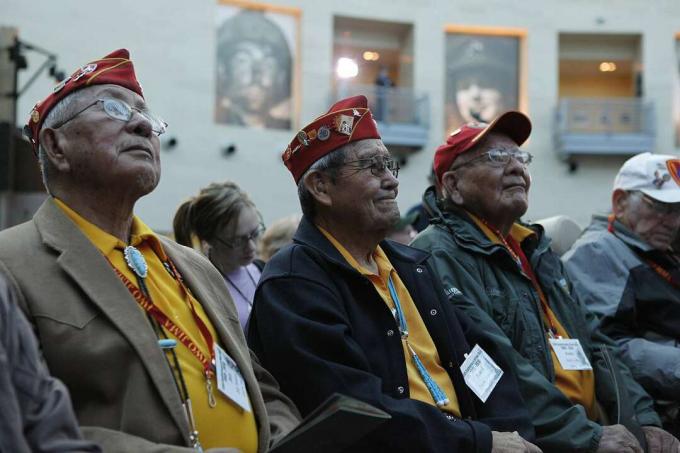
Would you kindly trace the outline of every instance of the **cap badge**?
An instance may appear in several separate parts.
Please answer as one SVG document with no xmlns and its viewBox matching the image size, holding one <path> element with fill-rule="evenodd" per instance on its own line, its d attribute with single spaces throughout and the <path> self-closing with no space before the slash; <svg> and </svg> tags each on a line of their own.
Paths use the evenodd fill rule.
<svg viewBox="0 0 680 453">
<path fill-rule="evenodd" d="M 64 86 L 71 80 L 70 76 L 62 81 L 54 87 L 53 92 L 55 93 L 59 91 L 64 88 Z"/>
<path fill-rule="evenodd" d="M 31 113 L 31 119 L 34 123 L 38 123 L 38 122 L 40 118 L 40 114 L 37 109 L 33 109 Z"/>
<path fill-rule="evenodd" d="M 654 174 L 654 178 L 653 182 L 654 186 L 658 189 L 662 188 L 663 184 L 671 179 L 671 177 L 668 173 L 664 173 L 662 176 L 658 169 L 656 170 Z"/>
<path fill-rule="evenodd" d="M 312 129 L 307 133 L 309 140 L 313 140 L 316 139 L 317 135 L 317 131 L 316 129 Z"/>
<path fill-rule="evenodd" d="M 290 158 L 292 154 L 292 150 L 290 146 L 288 146 L 285 151 L 283 158 L 284 161 L 288 161 Z"/>
<path fill-rule="evenodd" d="M 300 130 L 297 134 L 297 138 L 300 143 L 305 146 L 309 146 L 309 141 L 307 133 L 303 130 Z"/>
<path fill-rule="evenodd" d="M 340 114 L 335 117 L 335 125 L 338 132 L 345 135 L 351 135 L 352 133 L 354 118 L 350 116 Z"/>
<path fill-rule="evenodd" d="M 84 76 L 91 73 L 95 71 L 97 67 L 97 64 L 91 63 L 81 68 L 79 74 L 78 74 L 74 77 L 74 81 L 78 80 Z"/>
<path fill-rule="evenodd" d="M 326 126 L 321 126 L 318 130 L 317 134 L 317 138 L 322 141 L 326 141 L 330 137 L 331 133 L 330 129 Z"/>
<path fill-rule="evenodd" d="M 680 159 L 669 159 L 666 163 L 669 173 L 672 178 L 676 183 L 676 184 L 680 186 Z"/>
</svg>

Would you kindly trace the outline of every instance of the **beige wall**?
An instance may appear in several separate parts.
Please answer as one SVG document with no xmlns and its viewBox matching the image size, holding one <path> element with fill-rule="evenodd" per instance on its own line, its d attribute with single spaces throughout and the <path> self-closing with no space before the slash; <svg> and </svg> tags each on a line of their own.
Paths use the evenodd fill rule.
<svg viewBox="0 0 680 453">
<path fill-rule="evenodd" d="M 527 148 L 535 155 L 529 219 L 565 213 L 586 224 L 592 211 L 608 207 L 611 183 L 622 158 L 583 158 L 576 173 L 570 173 L 553 150 L 554 111 L 559 95 L 559 34 L 564 32 L 587 33 L 628 33 L 641 35 L 645 94 L 655 102 L 658 131 L 656 151 L 675 152 L 671 118 L 675 35 L 680 29 L 680 3 L 676 0 L 541 0 L 472 2 L 461 0 L 357 0 L 331 1 L 307 0 L 272 0 L 268 3 L 301 8 L 300 121 L 303 125 L 328 108 L 332 84 L 333 15 L 413 23 L 414 88 L 430 94 L 432 127 L 427 148 L 414 156 L 400 173 L 400 205 L 404 210 L 420 199 L 435 147 L 443 140 L 444 30 L 447 25 L 511 27 L 526 29 L 526 107 L 534 123 L 534 132 Z M 175 207 L 186 197 L 212 181 L 232 178 L 249 191 L 268 222 L 298 210 L 295 187 L 279 156 L 296 131 L 258 131 L 213 124 L 215 32 L 214 27 L 215 1 L 199 0 L 188 2 L 160 0 L 81 1 L 77 0 L 0 0 L 0 25 L 16 26 L 24 40 L 41 45 L 58 54 L 60 65 L 70 70 L 117 47 L 129 47 L 149 104 L 171 124 L 168 135 L 178 137 L 179 147 L 163 154 L 163 177 L 158 189 L 139 203 L 138 212 L 153 228 L 168 230 Z M 25 119 L 33 103 L 51 91 L 51 84 L 44 76 L 22 97 L 19 110 Z M 228 158 L 222 157 L 219 149 L 230 142 L 236 144 L 239 152 Z M 30 57 L 31 68 L 36 68 L 40 60 Z"/>
<path fill-rule="evenodd" d="M 595 75 L 582 76 L 576 75 L 561 75 L 559 83 L 559 97 L 589 97 L 593 98 L 612 97 L 633 97 L 635 94 L 635 85 L 632 75 L 622 75 L 620 76 L 607 73 L 601 76 Z"/>
</svg>

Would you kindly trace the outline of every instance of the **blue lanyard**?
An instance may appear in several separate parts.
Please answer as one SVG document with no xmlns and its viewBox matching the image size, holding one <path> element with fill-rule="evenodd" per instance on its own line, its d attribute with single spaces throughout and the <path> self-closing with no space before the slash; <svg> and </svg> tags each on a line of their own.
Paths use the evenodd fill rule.
<svg viewBox="0 0 680 453">
<path fill-rule="evenodd" d="M 404 341 L 410 353 L 412 359 L 418 371 L 433 399 L 438 407 L 442 407 L 449 404 L 449 399 L 443 391 L 432 378 L 419 357 L 408 341 L 408 328 L 405 316 L 402 309 L 399 298 L 393 284 L 391 274 L 388 279 L 388 286 L 392 300 L 395 306 L 395 317 L 397 321 L 402 340 Z"/>
</svg>

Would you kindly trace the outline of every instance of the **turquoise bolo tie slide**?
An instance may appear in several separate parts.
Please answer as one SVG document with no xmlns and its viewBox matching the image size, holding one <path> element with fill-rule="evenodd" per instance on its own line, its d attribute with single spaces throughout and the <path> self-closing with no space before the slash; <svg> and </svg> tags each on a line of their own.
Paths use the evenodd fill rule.
<svg viewBox="0 0 680 453">
<path fill-rule="evenodd" d="M 176 340 L 172 339 L 159 339 L 158 342 L 159 347 L 164 350 L 167 349 L 171 349 L 175 348 L 177 343 Z"/>
<path fill-rule="evenodd" d="M 125 260 L 130 269 L 139 277 L 143 279 L 147 278 L 148 271 L 148 267 L 143 255 L 140 251 L 133 246 L 126 246 L 123 252 Z"/>
</svg>

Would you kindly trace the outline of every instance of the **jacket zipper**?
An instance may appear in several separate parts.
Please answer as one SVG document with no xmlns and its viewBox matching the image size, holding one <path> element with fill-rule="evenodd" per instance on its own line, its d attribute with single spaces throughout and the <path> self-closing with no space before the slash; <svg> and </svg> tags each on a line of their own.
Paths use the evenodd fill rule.
<svg viewBox="0 0 680 453">
<path fill-rule="evenodd" d="M 614 384 L 616 397 L 617 411 L 617 415 L 616 424 L 621 424 L 621 414 L 620 393 L 617 375 L 616 371 L 611 360 L 611 358 L 605 346 L 599 346 L 600 350 L 605 361 L 606 365 L 610 370 Z"/>
</svg>

